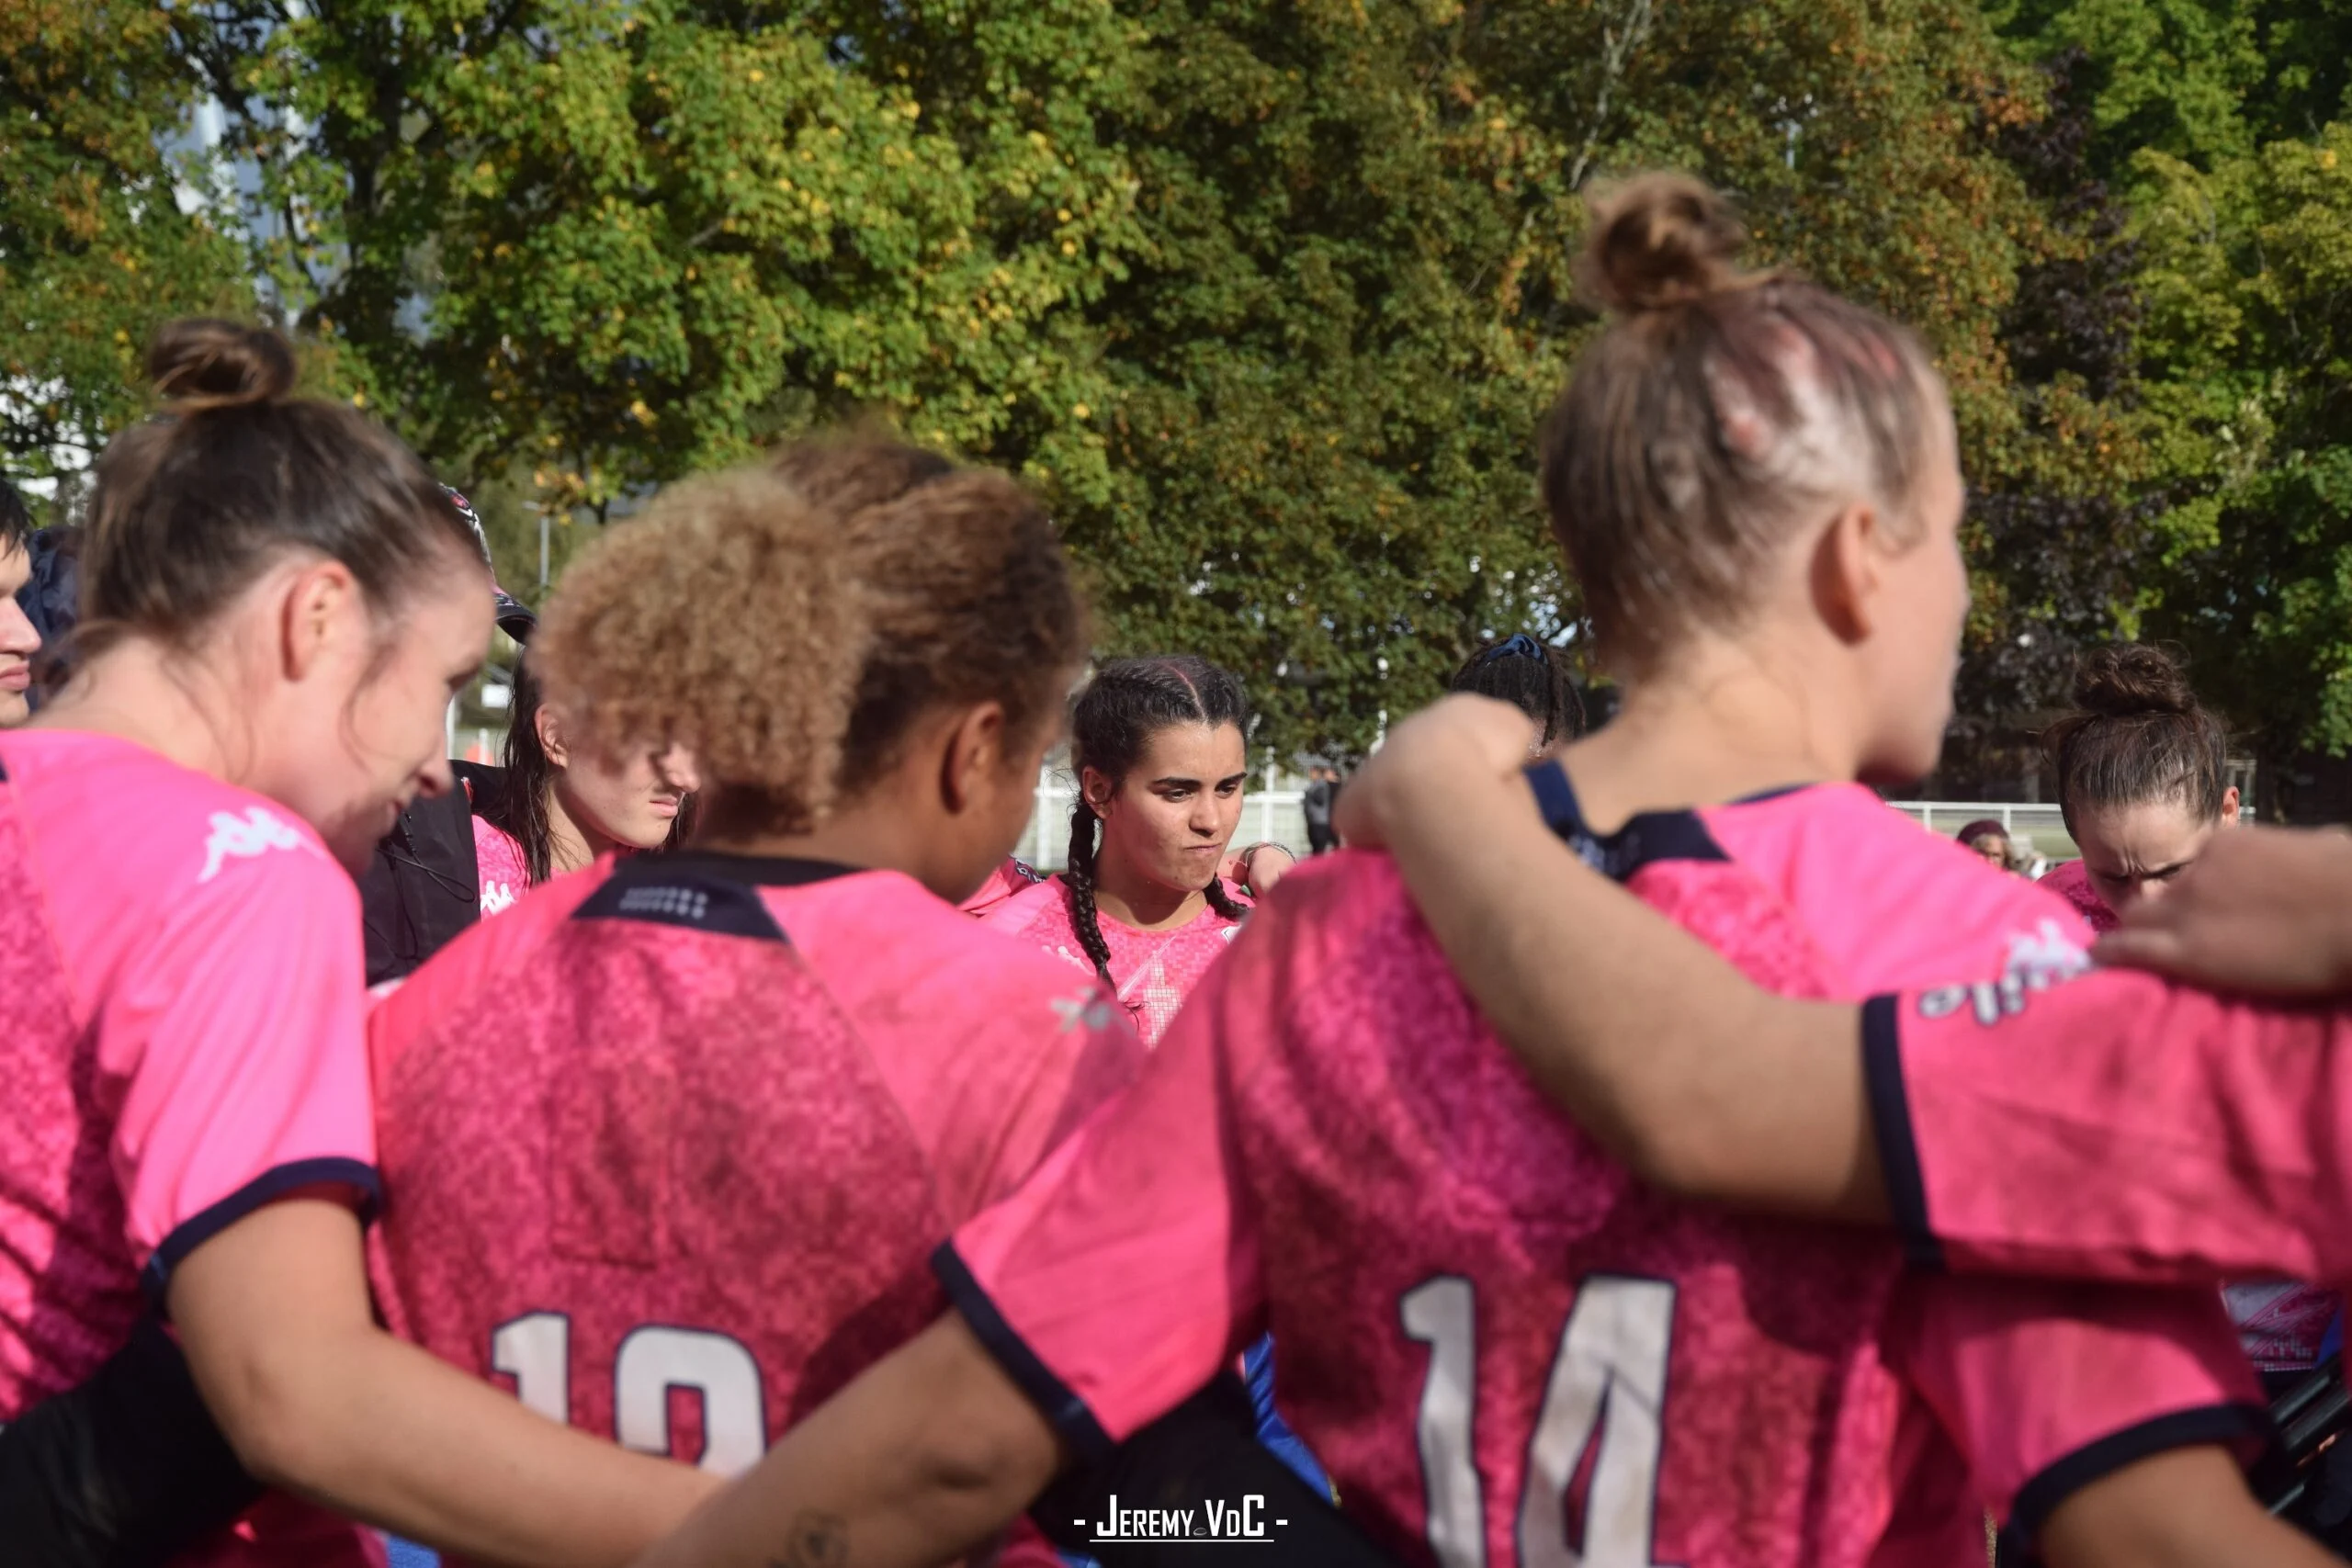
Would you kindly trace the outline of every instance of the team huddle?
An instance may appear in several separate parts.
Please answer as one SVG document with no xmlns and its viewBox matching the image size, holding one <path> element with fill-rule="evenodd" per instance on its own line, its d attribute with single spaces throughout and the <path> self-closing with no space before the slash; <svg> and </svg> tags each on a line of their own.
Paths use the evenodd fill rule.
<svg viewBox="0 0 2352 1568">
<path fill-rule="evenodd" d="M 1989 1518 L 2010 1551 L 2059 1563 L 2334 1561 L 2256 1501 L 2245 1476 L 2274 1434 L 2219 1283 L 2347 1277 L 2331 1018 L 2091 968 L 2085 906 L 1903 821 L 1867 786 L 1933 772 L 1968 607 L 1958 441 L 1940 378 L 1912 333 L 1804 279 L 1738 267 L 1739 228 L 1714 192 L 1653 175 L 1597 209 L 1582 281 L 1611 315 L 1541 435 L 1542 496 L 1623 704 L 1590 737 L 1551 651 L 1513 637 L 1464 673 L 1519 705 L 1463 697 L 1408 722 L 1340 799 L 1351 850 L 1296 867 L 1234 849 L 1250 735 L 1242 681 L 1182 652 L 1102 660 L 1051 519 L 1015 480 L 870 434 L 817 436 L 662 491 L 572 564 L 529 637 L 524 781 L 476 822 L 483 916 L 400 982 L 368 989 L 354 878 L 413 804 L 453 795 L 441 716 L 478 670 L 498 606 L 475 530 L 414 456 L 354 409 L 298 399 L 284 342 L 218 321 L 180 323 L 150 354 L 164 415 L 117 438 L 96 468 L 72 670 L 0 761 L 0 1537 L 43 1563 L 381 1564 L 390 1536 L 469 1562 L 865 1568 L 975 1560 L 1164 1562 L 1171 1543 L 1252 1541 L 1284 1562 L 1595 1568 L 1982 1564 Z M 1046 878 L 1012 861 L 1046 756 L 1066 743 L 1079 787 L 1065 871 Z"/>
</svg>

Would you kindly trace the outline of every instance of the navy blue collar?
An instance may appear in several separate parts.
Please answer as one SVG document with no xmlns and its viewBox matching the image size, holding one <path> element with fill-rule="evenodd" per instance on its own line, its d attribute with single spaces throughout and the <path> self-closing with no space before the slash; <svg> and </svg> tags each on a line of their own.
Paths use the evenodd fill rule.
<svg viewBox="0 0 2352 1568">
<path fill-rule="evenodd" d="M 1725 862 L 1730 858 L 1715 840 L 1696 812 L 1689 809 L 1637 813 L 1611 834 L 1596 834 L 1585 821 L 1571 782 L 1557 760 L 1547 760 L 1525 769 L 1525 775 L 1547 824 L 1589 865 L 1621 883 L 1645 865 L 1661 861 Z"/>
</svg>

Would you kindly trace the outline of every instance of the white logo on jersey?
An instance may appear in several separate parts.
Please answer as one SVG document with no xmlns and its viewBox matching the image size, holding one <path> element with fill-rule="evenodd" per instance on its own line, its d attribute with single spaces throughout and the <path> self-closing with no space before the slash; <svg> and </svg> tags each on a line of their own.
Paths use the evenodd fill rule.
<svg viewBox="0 0 2352 1568">
<path fill-rule="evenodd" d="M 2043 919 L 2035 932 L 2012 934 L 2004 973 L 2040 985 L 2072 978 L 2089 967 L 2089 957 L 2065 926 L 2054 919 Z"/>
<path fill-rule="evenodd" d="M 479 898 L 480 912 L 483 917 L 502 912 L 517 902 L 517 896 L 511 885 L 503 882 L 486 881 L 481 884 Z"/>
<path fill-rule="evenodd" d="M 1050 1004 L 1060 1021 L 1060 1032 L 1066 1033 L 1081 1028 L 1098 1031 L 1110 1027 L 1115 1017 L 1112 1006 L 1096 990 L 1089 989 L 1054 999 Z"/>
<path fill-rule="evenodd" d="M 297 829 L 265 807 L 250 807 L 243 818 L 227 812 L 216 812 L 209 818 L 211 831 L 206 842 L 207 862 L 198 880 L 200 885 L 214 879 L 228 858 L 256 858 L 272 850 L 294 850 L 311 847 Z"/>
</svg>

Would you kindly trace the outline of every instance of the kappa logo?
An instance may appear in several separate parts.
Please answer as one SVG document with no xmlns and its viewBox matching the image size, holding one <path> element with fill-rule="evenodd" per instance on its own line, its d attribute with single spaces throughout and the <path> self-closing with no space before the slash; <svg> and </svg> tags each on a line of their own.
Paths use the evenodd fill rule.
<svg viewBox="0 0 2352 1568">
<path fill-rule="evenodd" d="M 226 811 L 213 813 L 209 818 L 210 832 L 206 842 L 206 863 L 197 881 L 207 884 L 216 876 L 229 859 L 256 858 L 271 851 L 313 849 L 310 843 L 294 826 L 264 807 L 250 807 L 242 818 Z"/>
<path fill-rule="evenodd" d="M 480 913 L 485 916 L 500 913 L 510 908 L 517 902 L 518 897 L 513 886 L 508 883 L 485 881 L 480 890 L 479 902 Z"/>
</svg>

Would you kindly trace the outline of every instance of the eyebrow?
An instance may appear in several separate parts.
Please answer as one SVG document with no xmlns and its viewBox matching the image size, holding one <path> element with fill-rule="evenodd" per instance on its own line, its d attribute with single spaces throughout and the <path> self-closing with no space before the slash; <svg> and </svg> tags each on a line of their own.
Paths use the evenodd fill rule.
<svg viewBox="0 0 2352 1568">
<path fill-rule="evenodd" d="M 1151 787 L 1175 786 L 1199 788 L 1203 781 L 1193 777 L 1169 775 L 1157 778 L 1151 781 Z M 1220 779 L 1216 782 L 1221 785 L 1245 781 L 1248 775 L 1245 770 Z"/>
</svg>

